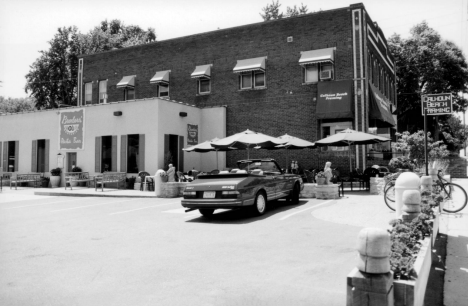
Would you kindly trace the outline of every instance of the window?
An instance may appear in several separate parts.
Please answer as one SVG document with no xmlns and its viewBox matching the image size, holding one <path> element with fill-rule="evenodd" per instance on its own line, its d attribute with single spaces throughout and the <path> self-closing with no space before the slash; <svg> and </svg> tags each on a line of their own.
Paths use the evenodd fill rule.
<svg viewBox="0 0 468 306">
<path fill-rule="evenodd" d="M 240 83 L 240 89 L 244 89 L 261 88 L 265 87 L 265 72 L 261 71 L 251 71 L 247 72 L 242 72 L 239 77 Z"/>
<path fill-rule="evenodd" d="M 320 78 L 321 80 L 326 79 L 333 79 L 333 65 L 330 63 L 322 63 L 321 66 L 321 73 Z"/>
<path fill-rule="evenodd" d="M 107 80 L 104 80 L 99 82 L 99 103 L 107 103 Z"/>
<path fill-rule="evenodd" d="M 85 83 L 85 104 L 92 104 L 92 82 L 88 82 L 90 83 Z"/>
<path fill-rule="evenodd" d="M 101 173 L 105 172 L 112 171 L 112 136 L 102 136 L 101 145 Z"/>
<path fill-rule="evenodd" d="M 157 96 L 160 97 L 168 97 L 169 95 L 169 84 L 158 83 L 158 92 Z"/>
<path fill-rule="evenodd" d="M 138 173 L 139 171 L 138 163 L 139 159 L 139 154 L 140 154 L 139 150 L 140 146 L 139 139 L 140 138 L 138 134 L 133 134 L 135 135 L 128 135 L 127 150 L 127 173 Z"/>
<path fill-rule="evenodd" d="M 130 100 L 134 100 L 135 98 L 135 92 L 134 88 L 130 88 L 128 87 L 124 89 L 124 101 Z"/>
<path fill-rule="evenodd" d="M 314 64 L 310 65 L 306 65 L 304 68 L 304 83 L 314 83 L 318 82 L 318 66 L 317 64 Z"/>
<path fill-rule="evenodd" d="M 241 73 L 240 78 L 240 88 L 243 89 L 248 89 L 252 88 L 252 72 L 247 72 L 245 73 Z"/>
<path fill-rule="evenodd" d="M 37 168 L 35 172 L 45 172 L 49 170 L 45 168 L 46 159 L 46 140 L 44 139 L 40 139 L 42 140 L 37 140 Z"/>
<path fill-rule="evenodd" d="M 265 73 L 260 71 L 256 71 L 255 73 L 254 71 L 254 87 L 264 87 L 265 85 Z"/>
<path fill-rule="evenodd" d="M 201 94 L 210 93 L 211 89 L 211 84 L 210 79 L 206 78 L 199 78 L 198 81 L 198 93 Z"/>
<path fill-rule="evenodd" d="M 8 159 L 6 160 L 6 166 L 4 162 L 4 167 L 3 171 L 9 172 L 13 172 L 18 171 L 18 154 L 17 149 L 18 145 L 18 141 L 9 141 L 3 144 L 6 146 L 6 153 L 4 158 Z"/>
</svg>

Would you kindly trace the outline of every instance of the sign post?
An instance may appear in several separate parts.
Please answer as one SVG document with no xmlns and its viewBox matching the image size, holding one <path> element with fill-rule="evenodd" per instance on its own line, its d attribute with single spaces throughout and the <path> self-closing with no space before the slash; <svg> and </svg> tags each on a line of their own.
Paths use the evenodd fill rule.
<svg viewBox="0 0 468 306">
<path fill-rule="evenodd" d="M 427 137 L 427 116 L 430 115 L 434 116 L 441 115 L 446 115 L 451 114 L 453 110 L 452 105 L 452 93 L 443 93 L 441 94 L 434 94 L 422 95 L 421 100 L 422 105 L 421 110 L 424 117 L 425 149 L 424 147 L 425 155 L 425 161 L 426 175 L 428 175 L 428 160 Z"/>
</svg>

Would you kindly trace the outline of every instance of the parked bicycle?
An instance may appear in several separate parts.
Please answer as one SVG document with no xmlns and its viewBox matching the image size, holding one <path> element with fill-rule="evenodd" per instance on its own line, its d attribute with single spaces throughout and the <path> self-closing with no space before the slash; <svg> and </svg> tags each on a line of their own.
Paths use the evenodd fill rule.
<svg viewBox="0 0 468 306">
<path fill-rule="evenodd" d="M 444 204 L 443 211 L 450 213 L 455 213 L 460 211 L 464 209 L 468 201 L 468 197 L 466 191 L 460 185 L 452 183 L 444 179 L 441 175 L 442 170 L 439 170 L 437 174 L 438 179 L 433 183 L 433 191 L 434 193 L 442 195 Z M 396 173 L 391 175 L 387 176 L 387 182 L 384 188 L 384 199 L 386 204 L 391 210 L 395 211 L 395 184 L 396 180 L 401 173 Z"/>
</svg>

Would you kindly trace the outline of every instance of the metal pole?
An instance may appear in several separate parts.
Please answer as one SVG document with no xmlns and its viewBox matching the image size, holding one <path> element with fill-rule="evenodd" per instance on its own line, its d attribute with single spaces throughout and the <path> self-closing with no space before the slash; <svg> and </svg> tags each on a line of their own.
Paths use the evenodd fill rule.
<svg viewBox="0 0 468 306">
<path fill-rule="evenodd" d="M 465 117 L 465 110 L 464 108 L 463 115 L 463 122 L 464 138 L 464 154 L 465 158 L 467 156 L 466 151 L 466 132 Z"/>
<path fill-rule="evenodd" d="M 427 138 L 427 108 L 425 108 L 424 111 L 424 124 L 425 142 L 424 150 L 425 156 L 425 161 L 426 177 L 428 174 L 428 159 Z"/>
</svg>

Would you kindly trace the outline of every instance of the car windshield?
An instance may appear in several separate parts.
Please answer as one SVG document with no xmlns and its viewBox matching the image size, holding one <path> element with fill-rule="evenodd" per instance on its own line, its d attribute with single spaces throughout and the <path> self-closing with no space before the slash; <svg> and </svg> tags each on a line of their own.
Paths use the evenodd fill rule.
<svg viewBox="0 0 468 306">
<path fill-rule="evenodd" d="M 238 162 L 238 168 L 241 170 L 247 170 L 251 171 L 256 169 L 260 169 L 264 172 L 275 172 L 280 173 L 281 171 L 277 166 L 275 162 L 271 161 L 250 161 L 248 162 Z"/>
</svg>

